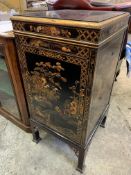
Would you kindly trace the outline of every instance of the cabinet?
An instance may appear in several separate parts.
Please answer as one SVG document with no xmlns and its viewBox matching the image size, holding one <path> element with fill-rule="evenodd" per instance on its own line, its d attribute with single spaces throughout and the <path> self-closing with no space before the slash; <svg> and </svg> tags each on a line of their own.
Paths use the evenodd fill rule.
<svg viewBox="0 0 131 175">
<path fill-rule="evenodd" d="M 22 83 L 21 82 L 21 77 L 20 77 L 18 68 L 17 59 L 16 50 L 14 42 L 14 37 L 13 32 L 7 32 L 5 33 L 1 33 L 0 36 L 0 114 L 7 118 L 8 119 L 21 128 L 28 132 L 30 132 L 29 121 L 29 115 L 27 110 L 25 97 Z"/>
<path fill-rule="evenodd" d="M 20 69 L 22 76 L 30 113 L 31 118 L 30 119 L 34 141 L 38 142 L 40 140 L 39 133 L 39 128 L 42 128 L 66 142 L 70 144 L 75 150 L 78 156 L 78 165 L 77 169 L 82 172 L 84 163 L 85 153 L 95 132 L 99 125 L 104 127 L 109 106 L 110 98 L 115 76 L 116 69 L 120 53 L 125 32 L 127 28 L 129 15 L 123 12 L 108 12 L 65 10 L 59 11 L 48 11 L 46 12 L 26 14 L 12 17 L 12 21 L 14 30 L 19 57 Z"/>
</svg>

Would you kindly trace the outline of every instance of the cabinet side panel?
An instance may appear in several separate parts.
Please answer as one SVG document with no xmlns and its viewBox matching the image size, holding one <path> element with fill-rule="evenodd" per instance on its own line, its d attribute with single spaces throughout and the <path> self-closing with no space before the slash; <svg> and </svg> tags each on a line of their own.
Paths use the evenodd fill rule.
<svg viewBox="0 0 131 175">
<path fill-rule="evenodd" d="M 121 45 L 123 37 L 123 32 L 121 33 L 115 37 L 98 51 L 94 76 L 93 85 L 92 90 L 90 107 L 89 114 L 88 122 L 87 135 L 87 140 L 89 135 L 90 135 L 98 120 L 106 108 L 109 103 L 111 93 L 114 80 L 114 77 L 118 60 L 121 47 Z"/>
</svg>

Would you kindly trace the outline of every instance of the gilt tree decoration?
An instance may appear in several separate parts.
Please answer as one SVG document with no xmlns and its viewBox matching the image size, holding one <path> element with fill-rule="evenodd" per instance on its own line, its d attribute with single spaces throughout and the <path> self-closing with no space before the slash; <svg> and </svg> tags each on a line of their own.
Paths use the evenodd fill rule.
<svg viewBox="0 0 131 175">
<path fill-rule="evenodd" d="M 32 102 L 35 106 L 35 112 L 40 116 L 46 116 L 45 120 L 49 123 L 53 121 L 55 117 L 58 118 L 54 120 L 57 120 L 59 117 L 59 123 L 61 119 L 62 124 L 64 119 L 67 122 L 69 122 L 67 126 L 71 126 L 69 125 L 76 126 L 81 125 L 81 117 L 80 117 L 83 111 L 83 106 L 81 106 L 81 100 L 83 100 L 83 93 L 80 89 L 80 94 L 79 91 L 80 82 L 77 80 L 75 80 L 73 85 L 71 86 L 66 86 L 68 91 L 70 95 L 65 98 L 63 102 L 62 98 L 61 100 L 63 91 L 61 82 L 62 83 L 67 83 L 67 79 L 61 75 L 62 71 L 65 71 L 60 62 L 55 62 L 57 63 L 53 64 L 49 62 L 37 62 L 33 71 L 30 72 L 31 81 L 32 87 L 31 86 L 32 96 Z"/>
</svg>

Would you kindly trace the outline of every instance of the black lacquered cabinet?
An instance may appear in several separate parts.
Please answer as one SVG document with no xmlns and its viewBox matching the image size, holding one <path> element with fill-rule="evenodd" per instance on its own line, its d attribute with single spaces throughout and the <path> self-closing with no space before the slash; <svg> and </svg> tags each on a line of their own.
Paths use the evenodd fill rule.
<svg viewBox="0 0 131 175">
<path fill-rule="evenodd" d="M 99 125 L 104 126 L 109 106 L 110 97 L 113 85 L 117 65 L 119 57 L 121 51 L 121 47 L 124 35 L 127 28 L 129 15 L 127 13 L 119 12 L 104 12 L 82 11 L 73 11 L 68 10 L 64 11 L 53 11 L 40 13 L 34 13 L 16 16 L 15 15 L 12 19 L 14 30 L 19 57 L 20 69 L 22 75 L 30 113 L 31 117 L 30 121 L 32 128 L 34 141 L 38 142 L 40 140 L 38 128 L 42 128 L 73 146 L 78 154 L 78 170 L 82 171 L 86 151 L 95 132 Z"/>
</svg>

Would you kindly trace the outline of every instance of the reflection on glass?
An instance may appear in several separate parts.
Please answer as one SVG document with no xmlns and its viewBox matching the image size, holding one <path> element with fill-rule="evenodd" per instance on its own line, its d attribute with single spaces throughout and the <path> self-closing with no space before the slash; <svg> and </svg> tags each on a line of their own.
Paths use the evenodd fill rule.
<svg viewBox="0 0 131 175">
<path fill-rule="evenodd" d="M 4 58 L 4 56 L 1 51 L 0 54 L 0 106 L 7 111 L 17 118 L 20 118 L 19 113 L 17 106 L 15 97 L 13 91 L 10 80 L 8 73 L 8 72 Z"/>
</svg>

